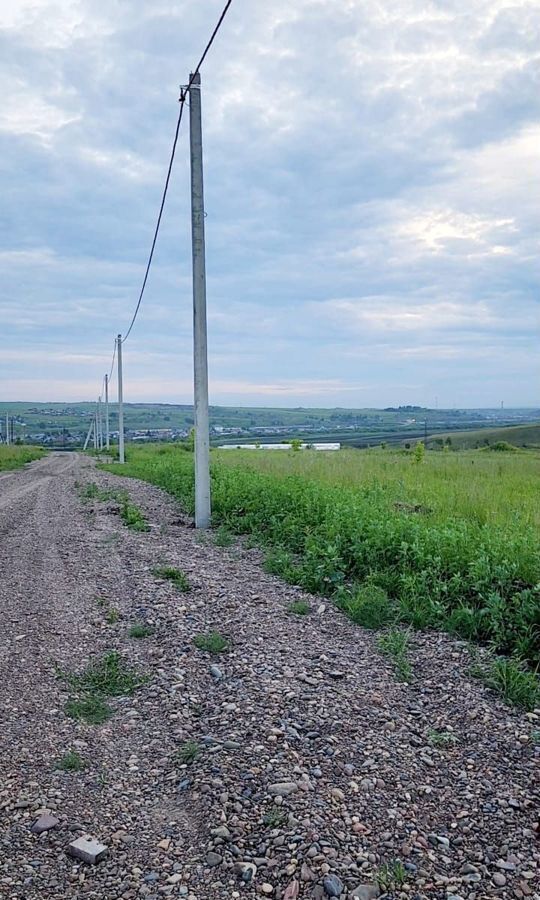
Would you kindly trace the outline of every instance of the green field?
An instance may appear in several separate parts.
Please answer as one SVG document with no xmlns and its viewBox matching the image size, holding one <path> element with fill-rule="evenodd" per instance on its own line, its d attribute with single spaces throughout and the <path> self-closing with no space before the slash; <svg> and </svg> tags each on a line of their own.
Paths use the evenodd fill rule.
<svg viewBox="0 0 540 900">
<path fill-rule="evenodd" d="M 267 569 L 309 590 L 332 597 L 356 622 L 374 626 L 402 622 L 417 628 L 443 628 L 467 639 L 489 643 L 498 653 L 513 654 L 535 666 L 540 662 L 540 452 L 528 451 L 495 453 L 489 450 L 429 453 L 422 459 L 409 452 L 390 450 L 344 451 L 335 453 L 259 451 L 212 451 L 213 522 L 266 547 Z M 193 454 L 171 446 L 130 448 L 125 474 L 149 480 L 174 494 L 189 512 L 193 510 Z"/>
<path fill-rule="evenodd" d="M 39 448 L 30 446 L 8 445 L 0 445 L 0 471 L 19 468 L 27 463 L 39 458 L 43 456 L 45 451 Z"/>
<path fill-rule="evenodd" d="M 428 438 L 428 445 L 435 445 L 449 439 L 453 448 L 460 449 L 480 448 L 503 441 L 518 447 L 533 448 L 540 448 L 540 424 L 531 424 L 529 425 L 509 426 L 469 431 L 458 431 L 439 434 Z"/>
</svg>

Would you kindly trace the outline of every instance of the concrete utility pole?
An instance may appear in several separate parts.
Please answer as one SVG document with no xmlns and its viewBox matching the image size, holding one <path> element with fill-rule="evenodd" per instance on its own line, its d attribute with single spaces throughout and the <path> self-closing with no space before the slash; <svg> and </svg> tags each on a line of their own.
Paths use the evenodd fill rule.
<svg viewBox="0 0 540 900">
<path fill-rule="evenodd" d="M 9 445 L 10 443 L 10 428 L 9 415 L 10 414 L 6 413 L 6 444 Z"/>
<path fill-rule="evenodd" d="M 85 441 L 83 447 L 83 451 L 86 451 L 90 438 L 92 431 L 93 426 L 93 422 L 91 422 L 89 427 Z"/>
<path fill-rule="evenodd" d="M 201 86 L 200 73 L 195 73 L 190 84 L 190 148 L 191 170 L 192 240 L 193 290 L 194 352 L 195 468 L 195 524 L 197 528 L 209 528 L 211 513 L 209 459 L 209 419 L 207 344 L 206 295 L 204 207 L 201 106 Z"/>
<path fill-rule="evenodd" d="M 98 449 L 102 450 L 103 448 L 102 418 L 101 403 L 101 397 L 99 397 L 97 405 L 97 413 L 98 435 Z"/>
<path fill-rule="evenodd" d="M 98 437 L 97 414 L 97 410 L 94 414 L 94 424 L 93 441 L 94 449 L 97 450 L 98 448 Z"/>
<path fill-rule="evenodd" d="M 118 373 L 118 415 L 119 441 L 118 445 L 119 449 L 119 463 L 124 464 L 125 460 L 124 435 L 123 391 L 122 353 L 122 336 L 120 333 L 117 338 Z"/>
<path fill-rule="evenodd" d="M 106 449 L 108 450 L 110 447 L 110 439 L 109 416 L 109 377 L 106 373 L 104 378 L 105 388 L 105 435 Z"/>
</svg>

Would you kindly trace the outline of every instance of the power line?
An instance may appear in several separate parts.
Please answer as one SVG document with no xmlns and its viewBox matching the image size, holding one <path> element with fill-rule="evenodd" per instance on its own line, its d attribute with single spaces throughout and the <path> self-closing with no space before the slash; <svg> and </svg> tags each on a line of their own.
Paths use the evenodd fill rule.
<svg viewBox="0 0 540 900">
<path fill-rule="evenodd" d="M 216 37 L 233 0 L 228 0 L 197 65 L 195 70 L 191 75 L 186 89 L 181 91 L 180 102 L 180 108 L 164 187 L 150 252 L 141 289 L 134 313 L 131 322 L 122 342 L 124 343 L 128 338 L 135 323 L 142 301 L 148 278 L 159 231 L 166 198 L 170 181 L 179 133 L 187 94 Z"/>
</svg>

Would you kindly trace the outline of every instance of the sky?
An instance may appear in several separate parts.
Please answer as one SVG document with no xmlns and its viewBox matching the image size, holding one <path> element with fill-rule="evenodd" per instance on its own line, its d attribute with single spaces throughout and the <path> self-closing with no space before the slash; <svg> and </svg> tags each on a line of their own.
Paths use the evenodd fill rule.
<svg viewBox="0 0 540 900">
<path fill-rule="evenodd" d="M 202 70 L 210 394 L 211 404 L 230 405 L 357 407 L 414 404 L 429 406 L 537 406 L 540 401 L 539 195 L 540 181 L 540 1 L 494 0 L 235 0 Z M 2 0 L 0 11 L 0 400 L 69 401 L 96 399 L 111 361 L 115 334 L 127 331 L 138 295 L 151 242 L 177 118 L 179 86 L 186 83 L 222 10 L 223 0 Z M 183 123 L 155 260 L 139 316 L 124 349 L 125 400 L 190 403 L 192 396 L 192 315 L 188 116 Z"/>
</svg>

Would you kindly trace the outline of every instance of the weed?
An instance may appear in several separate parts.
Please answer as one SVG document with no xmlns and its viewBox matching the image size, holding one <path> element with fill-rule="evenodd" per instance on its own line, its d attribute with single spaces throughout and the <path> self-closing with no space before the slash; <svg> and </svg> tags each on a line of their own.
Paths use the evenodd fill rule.
<svg viewBox="0 0 540 900">
<path fill-rule="evenodd" d="M 157 577 L 162 579 L 171 581 L 175 586 L 178 589 L 183 592 L 189 592 L 191 589 L 189 581 L 185 573 L 181 570 L 177 568 L 169 566 L 165 566 L 161 567 L 153 568 L 153 574 Z"/>
<path fill-rule="evenodd" d="M 141 623 L 136 623 L 131 626 L 128 633 L 129 637 L 139 639 L 151 636 L 154 634 L 154 628 L 145 624 Z"/>
<path fill-rule="evenodd" d="M 75 751 L 69 750 L 58 761 L 56 767 L 61 770 L 75 772 L 82 771 L 85 767 L 85 763 L 81 756 Z"/>
<path fill-rule="evenodd" d="M 531 734 L 531 739 L 533 744 L 536 745 L 540 745 L 540 730 L 533 730 Z"/>
<path fill-rule="evenodd" d="M 430 729 L 428 733 L 428 740 L 431 745 L 437 748 L 444 749 L 449 749 L 457 744 L 457 736 L 451 732 L 441 731 Z"/>
<path fill-rule="evenodd" d="M 308 602 L 301 600 L 297 601 L 292 601 L 288 606 L 288 613 L 303 616 L 310 614 L 311 608 Z"/>
<path fill-rule="evenodd" d="M 90 724 L 101 724 L 107 720 L 112 714 L 112 710 L 100 695 L 88 695 L 78 699 L 72 699 L 67 702 L 65 708 L 66 715 L 71 718 Z"/>
<path fill-rule="evenodd" d="M 179 763 L 183 765 L 191 765 L 198 757 L 200 755 L 201 749 L 198 743 L 192 740 L 188 740 L 183 745 L 176 753 L 176 758 Z"/>
<path fill-rule="evenodd" d="M 102 597 L 97 597 L 96 600 L 97 606 L 100 608 L 106 608 L 108 605 L 108 601 L 107 599 Z"/>
<path fill-rule="evenodd" d="M 540 683 L 537 673 L 529 671 L 522 662 L 513 658 L 497 657 L 491 658 L 487 667 L 480 674 L 485 683 L 503 697 L 506 701 L 532 712 L 540 703 Z"/>
<path fill-rule="evenodd" d="M 117 696 L 130 695 L 147 680 L 135 673 L 126 663 L 117 651 L 110 651 L 98 660 L 94 661 L 84 672 L 68 676 L 69 683 L 75 690 L 92 695 L 105 696 Z"/>
<path fill-rule="evenodd" d="M 367 582 L 358 586 L 352 590 L 344 589 L 337 594 L 337 605 L 344 610 L 349 618 L 355 623 L 371 629 L 378 629 L 396 621 L 396 613 L 395 606 L 384 589 L 372 583 Z"/>
<path fill-rule="evenodd" d="M 118 622 L 120 618 L 120 612 L 114 607 L 110 607 L 105 616 L 105 621 L 110 625 L 114 624 Z"/>
<path fill-rule="evenodd" d="M 218 632 L 212 631 L 205 634 L 196 635 L 193 642 L 198 649 L 214 654 L 218 654 L 227 651 L 229 648 L 229 641 Z"/>
<path fill-rule="evenodd" d="M 281 807 L 273 806 L 270 810 L 265 813 L 263 819 L 263 823 L 269 828 L 276 828 L 281 826 L 287 821 L 287 815 Z"/>
<path fill-rule="evenodd" d="M 540 563 L 536 537 L 540 519 L 540 507 L 531 488 L 540 473 L 540 457 L 537 451 L 485 453 L 481 450 L 427 453 L 420 465 L 412 464 L 412 454 L 389 449 L 364 452 L 345 450 L 335 454 L 217 451 L 212 454 L 213 520 L 267 550 L 265 568 L 287 581 L 334 598 L 354 620 L 369 627 L 389 626 L 401 621 L 416 627 L 443 627 L 472 640 L 493 645 L 498 653 L 519 656 L 535 667 L 540 660 L 540 632 L 538 614 L 540 595 Z M 124 474 L 148 480 L 173 494 L 191 515 L 194 507 L 193 455 L 172 447 L 133 447 Z M 406 503 L 412 509 L 430 510 L 429 515 L 405 514 L 394 504 Z"/>
<path fill-rule="evenodd" d="M 128 528 L 134 531 L 141 532 L 146 532 L 150 530 L 147 522 L 141 509 L 126 499 L 122 504 L 120 511 L 121 519 Z"/>
<path fill-rule="evenodd" d="M 225 526 L 221 526 L 216 530 L 214 538 L 214 545 L 222 547 L 228 547 L 234 544 L 235 540 L 234 536 Z"/>
<path fill-rule="evenodd" d="M 405 883 L 407 875 L 406 870 L 402 862 L 398 860 L 394 860 L 381 866 L 376 875 L 376 880 L 381 890 L 386 893 L 399 888 Z"/>
<path fill-rule="evenodd" d="M 391 659 L 396 673 L 400 681 L 409 682 L 412 680 L 412 669 L 407 657 L 410 640 L 409 632 L 393 628 L 379 636 L 377 640 L 377 646 L 382 653 Z"/>
</svg>

